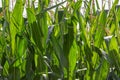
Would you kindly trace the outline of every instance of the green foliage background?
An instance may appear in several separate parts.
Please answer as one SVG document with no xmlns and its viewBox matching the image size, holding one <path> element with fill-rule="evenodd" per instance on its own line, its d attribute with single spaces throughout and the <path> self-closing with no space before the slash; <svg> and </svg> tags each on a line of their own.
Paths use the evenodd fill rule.
<svg viewBox="0 0 120 80">
<path fill-rule="evenodd" d="M 88 1 L 84 1 L 85 5 L 85 14 L 80 13 L 80 9 L 82 4 L 82 0 L 78 0 L 75 2 L 72 0 L 67 0 L 51 7 L 48 7 L 50 3 L 50 0 L 39 0 L 38 4 L 38 8 L 34 8 L 34 0 L 33 0 L 32 5 L 28 4 L 26 9 L 27 11 L 27 18 L 23 18 L 23 12 L 25 1 L 23 0 L 17 0 L 13 11 L 9 11 L 9 0 L 2 0 L 3 4 L 0 15 L 0 29 L 1 27 L 0 34 L 0 80 L 5 80 L 3 79 L 12 80 L 59 80 L 57 79 L 66 80 L 73 80 L 77 79 L 82 80 L 120 80 L 120 10 L 119 6 L 116 6 L 119 0 L 115 0 L 112 7 L 109 11 L 104 10 L 104 5 L 101 11 L 98 11 L 99 7 L 97 0 L 96 0 L 97 6 L 97 10 L 93 4 L 93 0 Z M 67 2 L 67 7 L 60 6 L 66 2 Z M 55 8 L 55 12 L 52 11 L 53 8 Z M 92 5 L 92 9 L 90 8 Z"/>
</svg>

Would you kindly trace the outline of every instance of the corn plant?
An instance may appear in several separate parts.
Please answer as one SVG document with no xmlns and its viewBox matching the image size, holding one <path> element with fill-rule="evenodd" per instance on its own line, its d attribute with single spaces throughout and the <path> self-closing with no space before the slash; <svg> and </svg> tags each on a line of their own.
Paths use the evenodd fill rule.
<svg viewBox="0 0 120 80">
<path fill-rule="evenodd" d="M 26 1 L 22 0 L 17 0 L 13 10 L 11 12 L 9 9 L 9 0 L 2 0 L 3 6 L 0 10 L 0 80 L 76 80 L 74 79 L 83 80 L 120 80 L 120 8 L 117 4 L 119 0 L 115 0 L 110 10 L 105 10 L 105 5 L 102 6 L 102 10 L 99 12 L 100 6 L 98 0 L 69 0 L 63 1 L 52 6 L 50 6 L 50 0 L 38 0 L 38 7 L 36 8 L 34 4 L 35 0 L 30 1 L 30 0 L 26 3 Z M 27 16 L 25 19 L 23 16 L 24 7 L 26 4 L 26 10 Z M 84 14 L 80 11 L 84 2 L 84 10 L 85 8 Z M 67 6 L 63 6 L 64 3 Z"/>
</svg>

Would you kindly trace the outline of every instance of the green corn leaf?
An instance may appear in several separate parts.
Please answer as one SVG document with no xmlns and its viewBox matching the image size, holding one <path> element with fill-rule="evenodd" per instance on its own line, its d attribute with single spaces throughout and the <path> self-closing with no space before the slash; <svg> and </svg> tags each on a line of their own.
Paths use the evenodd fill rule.
<svg viewBox="0 0 120 80">
<path fill-rule="evenodd" d="M 41 14 L 37 15 L 38 27 L 38 31 L 39 31 L 41 36 L 40 37 L 41 42 L 40 40 L 40 42 L 43 49 L 47 48 L 46 47 L 46 43 L 48 35 L 48 31 L 47 18 L 47 13 L 42 13 L 44 14 L 39 15 Z"/>
<path fill-rule="evenodd" d="M 100 66 L 99 67 L 95 72 L 95 77 L 92 79 L 97 80 L 106 80 L 107 79 L 107 75 L 109 70 L 109 67 L 107 61 L 105 59 L 101 58 Z"/>
<path fill-rule="evenodd" d="M 115 67 L 119 72 L 120 68 L 120 59 L 119 61 L 120 58 L 119 49 L 117 41 L 115 37 L 112 37 L 111 42 L 110 40 L 109 53 L 109 57 L 111 62 L 111 66 L 114 67 L 115 65 Z"/>
<path fill-rule="evenodd" d="M 30 26 L 32 30 L 32 36 L 35 43 L 40 50 L 43 51 L 43 47 L 41 41 L 41 32 L 40 28 L 37 23 L 37 21 L 34 10 L 33 8 L 27 8 L 28 22 L 28 23 Z M 38 38 L 38 36 L 39 36 L 39 37 Z"/>
<path fill-rule="evenodd" d="M 69 56 L 69 80 L 73 80 L 75 77 L 75 68 L 77 59 L 77 55 L 78 51 L 77 50 L 77 46 L 75 41 L 73 41 L 73 44 L 70 49 Z"/>
<path fill-rule="evenodd" d="M 22 8 L 23 4 L 22 6 L 22 0 L 17 0 L 15 6 L 14 11 L 13 9 L 12 17 L 10 21 L 10 31 L 11 41 L 12 51 L 13 55 L 15 51 L 15 46 L 16 48 L 15 43 L 16 45 L 15 40 L 15 36 L 17 33 L 17 31 L 21 31 L 22 27 L 23 22 L 22 24 L 23 19 L 22 15 L 23 11 L 23 6 Z M 18 16 L 18 14 L 19 14 L 19 15 Z"/>
<path fill-rule="evenodd" d="M 27 46 L 27 42 L 24 38 L 23 35 L 22 37 L 20 33 L 20 35 L 18 34 L 17 33 L 15 39 L 16 37 L 16 45 L 17 53 L 19 53 L 15 56 L 20 57 L 22 57 L 24 54 Z"/>
<path fill-rule="evenodd" d="M 8 61 L 6 61 L 3 67 L 3 70 L 2 75 L 4 76 L 8 76 L 9 74 L 9 65 Z"/>
<path fill-rule="evenodd" d="M 66 58 L 65 59 L 65 55 L 60 45 L 57 40 L 53 35 L 51 38 L 51 39 L 53 46 L 54 49 L 57 57 L 58 57 L 59 62 L 61 66 L 66 67 L 68 66 L 68 62 Z"/>
<path fill-rule="evenodd" d="M 68 70 L 67 75 L 68 73 L 67 78 L 70 80 L 72 80 L 73 79 L 75 75 L 74 76 L 74 71 L 76 64 L 77 59 L 76 61 L 77 57 L 77 45 L 75 41 L 76 27 L 75 28 L 76 24 L 76 20 L 75 16 L 71 16 L 71 21 L 70 19 L 66 25 L 67 26 L 67 30 L 68 30 L 66 34 L 65 33 L 63 38 L 64 40 L 63 45 L 63 49 L 65 56 L 66 59 L 68 60 L 69 64 L 67 67 L 67 72 Z"/>
<path fill-rule="evenodd" d="M 97 23 L 95 23 L 99 25 L 95 28 L 98 28 L 96 29 L 95 38 L 95 46 L 100 47 L 100 46 L 102 43 L 104 35 L 106 23 L 106 20 L 107 16 L 105 12 L 103 11 L 102 11 L 99 17 L 99 19 Z"/>
<path fill-rule="evenodd" d="M 111 34 L 115 34 L 116 26 L 115 28 L 115 24 L 114 21 L 111 25 L 110 32 Z"/>
</svg>

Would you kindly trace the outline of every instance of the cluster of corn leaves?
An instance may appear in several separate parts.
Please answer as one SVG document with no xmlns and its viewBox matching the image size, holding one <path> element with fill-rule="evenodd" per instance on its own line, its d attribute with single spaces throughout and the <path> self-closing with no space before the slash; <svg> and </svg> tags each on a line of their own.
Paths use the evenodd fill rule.
<svg viewBox="0 0 120 80">
<path fill-rule="evenodd" d="M 28 3 L 26 10 L 27 10 L 27 18 L 22 17 L 25 1 L 23 0 L 17 0 L 13 12 L 9 11 L 9 0 L 3 0 L 3 6 L 1 10 L 0 19 L 0 29 L 1 27 L 0 34 L 0 79 L 3 80 L 5 79 L 10 80 L 55 80 L 59 79 L 64 80 L 73 80 L 77 79 L 84 80 L 120 80 L 120 47 L 119 49 L 120 43 L 120 10 L 119 6 L 115 7 L 119 0 L 115 0 L 112 7 L 109 11 L 104 10 L 104 5 L 102 10 L 98 12 L 99 6 L 98 1 L 96 0 L 97 10 L 95 6 L 92 2 L 92 0 L 88 1 L 84 1 L 85 13 L 82 15 L 80 11 L 83 0 L 78 0 L 76 3 L 72 0 L 68 0 L 51 7 L 48 7 L 51 0 L 39 0 L 38 4 L 38 8 L 34 8 L 34 0 L 32 5 Z M 62 6 L 60 10 L 59 6 L 64 3 L 67 2 L 67 7 Z M 55 7 L 55 13 L 51 11 Z M 91 8 L 92 5 L 92 10 Z"/>
</svg>

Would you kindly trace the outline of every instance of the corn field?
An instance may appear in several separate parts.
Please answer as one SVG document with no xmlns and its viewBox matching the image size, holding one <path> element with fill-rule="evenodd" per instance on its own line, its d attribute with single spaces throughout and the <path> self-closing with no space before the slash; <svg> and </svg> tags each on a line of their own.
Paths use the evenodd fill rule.
<svg viewBox="0 0 120 80">
<path fill-rule="evenodd" d="M 0 80 L 120 80 L 120 5 L 117 5 L 120 0 L 114 0 L 111 6 L 110 4 L 108 10 L 105 9 L 105 4 L 102 4 L 102 8 L 100 10 L 99 0 L 67 0 L 51 5 L 51 0 L 38 0 L 37 7 L 35 7 L 35 0 L 28 0 L 28 2 L 25 0 L 16 0 L 14 8 L 10 10 L 9 0 L 2 0 L 2 8 L 0 8 Z M 81 11 L 83 3 L 84 5 L 84 15 Z M 26 17 L 23 16 L 23 12 L 26 7 Z M 67 6 L 63 6 L 64 3 Z"/>
</svg>

